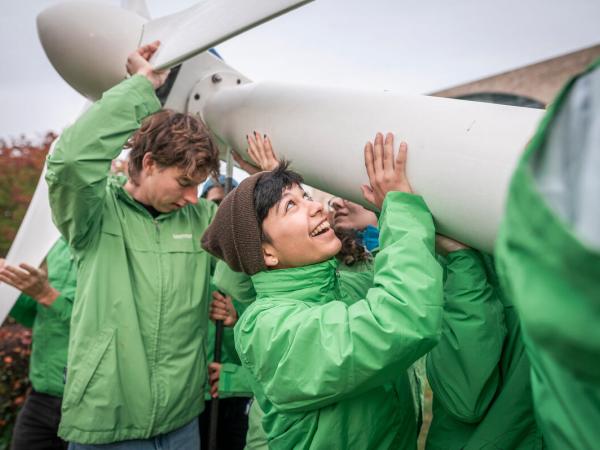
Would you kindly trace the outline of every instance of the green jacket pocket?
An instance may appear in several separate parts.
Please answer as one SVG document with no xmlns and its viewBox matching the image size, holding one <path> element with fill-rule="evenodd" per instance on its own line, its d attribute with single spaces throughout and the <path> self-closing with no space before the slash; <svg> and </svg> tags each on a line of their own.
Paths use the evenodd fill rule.
<svg viewBox="0 0 600 450">
<path fill-rule="evenodd" d="M 80 402 L 85 392 L 105 353 L 113 339 L 115 331 L 114 329 L 108 329 L 101 332 L 82 362 L 80 373 L 73 374 L 74 378 L 70 386 L 67 383 L 67 388 L 65 398 L 65 403 L 74 406 Z"/>
</svg>

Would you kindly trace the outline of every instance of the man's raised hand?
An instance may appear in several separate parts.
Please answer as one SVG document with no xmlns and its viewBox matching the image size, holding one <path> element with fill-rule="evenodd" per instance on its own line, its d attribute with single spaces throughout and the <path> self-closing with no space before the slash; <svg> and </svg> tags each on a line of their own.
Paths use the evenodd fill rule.
<svg viewBox="0 0 600 450">
<path fill-rule="evenodd" d="M 149 62 L 150 59 L 158 49 L 160 45 L 160 41 L 156 41 L 152 43 L 141 47 L 129 55 L 126 64 L 127 72 L 131 75 L 139 74 L 146 77 L 151 82 L 155 89 L 158 89 L 166 80 L 169 74 L 169 70 L 156 71 L 153 66 Z"/>
<path fill-rule="evenodd" d="M 394 158 L 394 138 L 392 133 L 386 133 L 385 142 L 382 133 L 377 133 L 374 143 L 368 142 L 365 146 L 364 151 L 365 165 L 369 179 L 370 185 L 363 185 L 362 190 L 364 198 L 378 208 L 381 209 L 385 196 L 388 192 L 395 191 L 412 193 L 412 189 L 406 176 L 407 145 L 406 142 L 401 142 L 397 155 Z"/>
</svg>

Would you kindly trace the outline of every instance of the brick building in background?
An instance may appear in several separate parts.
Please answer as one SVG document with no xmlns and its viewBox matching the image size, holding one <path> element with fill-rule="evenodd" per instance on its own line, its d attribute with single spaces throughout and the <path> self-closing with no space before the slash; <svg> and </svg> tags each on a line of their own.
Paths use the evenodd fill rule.
<svg viewBox="0 0 600 450">
<path fill-rule="evenodd" d="M 574 75 L 584 70 L 587 66 L 600 57 L 600 44 L 588 48 L 486 78 L 432 93 L 435 96 L 499 103 L 521 106 L 538 107 L 542 108 L 551 102 L 562 86 Z"/>
</svg>

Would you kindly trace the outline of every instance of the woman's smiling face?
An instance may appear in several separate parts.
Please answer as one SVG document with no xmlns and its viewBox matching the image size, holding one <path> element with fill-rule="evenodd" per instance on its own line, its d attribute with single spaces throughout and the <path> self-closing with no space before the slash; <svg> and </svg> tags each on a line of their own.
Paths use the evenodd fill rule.
<svg viewBox="0 0 600 450">
<path fill-rule="evenodd" d="M 299 267 L 322 262 L 335 256 L 341 250 L 341 242 L 336 236 L 321 203 L 314 201 L 298 184 L 294 184 L 290 187 L 285 189 L 281 198 L 269 211 L 262 224 L 262 231 L 267 239 L 263 244 L 263 249 L 266 265 L 271 268 L 281 268 Z"/>
</svg>

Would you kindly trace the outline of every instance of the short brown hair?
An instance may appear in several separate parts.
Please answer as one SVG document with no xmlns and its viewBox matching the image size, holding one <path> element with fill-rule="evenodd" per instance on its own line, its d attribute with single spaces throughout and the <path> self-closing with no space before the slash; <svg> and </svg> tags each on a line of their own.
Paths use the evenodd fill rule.
<svg viewBox="0 0 600 450">
<path fill-rule="evenodd" d="M 205 125 L 194 116 L 164 109 L 144 119 L 141 128 L 132 135 L 125 146 L 126 149 L 131 149 L 129 156 L 129 175 L 134 183 L 142 169 L 142 162 L 145 154 L 149 152 L 156 164 L 160 167 L 177 167 L 183 169 L 190 178 L 200 172 L 205 172 L 210 176 L 219 176 L 219 164 L 218 149 L 214 144 Z"/>
</svg>

